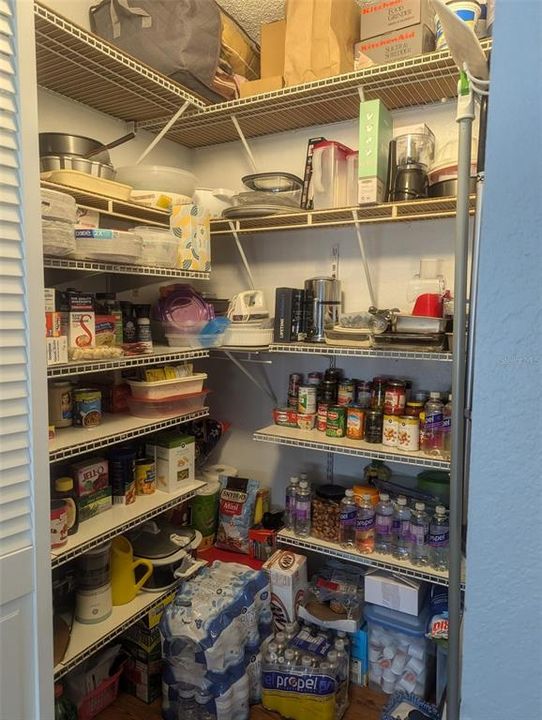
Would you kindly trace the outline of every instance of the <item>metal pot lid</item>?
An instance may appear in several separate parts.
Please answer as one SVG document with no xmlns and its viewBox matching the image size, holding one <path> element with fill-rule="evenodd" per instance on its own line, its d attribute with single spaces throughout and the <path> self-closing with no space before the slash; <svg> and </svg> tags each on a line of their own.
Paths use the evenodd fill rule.
<svg viewBox="0 0 542 720">
<path fill-rule="evenodd" d="M 303 186 L 303 180 L 293 174 L 287 173 L 263 173 L 251 174 L 243 177 L 242 181 L 245 186 L 252 190 L 275 193 L 279 192 L 296 191 L 301 190 Z"/>
<path fill-rule="evenodd" d="M 168 523 L 159 523 L 153 520 L 146 522 L 132 534 L 130 534 L 130 540 L 132 544 L 134 555 L 151 560 L 155 559 L 168 558 L 178 553 L 182 550 L 186 550 L 196 537 L 195 531 L 190 528 L 178 528 Z"/>
</svg>

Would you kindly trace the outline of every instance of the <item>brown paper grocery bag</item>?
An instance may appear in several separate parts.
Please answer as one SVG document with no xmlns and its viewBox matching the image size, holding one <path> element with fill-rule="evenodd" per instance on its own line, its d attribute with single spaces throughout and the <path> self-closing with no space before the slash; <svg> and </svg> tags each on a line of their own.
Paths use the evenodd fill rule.
<svg viewBox="0 0 542 720">
<path fill-rule="evenodd" d="M 286 14 L 287 23 L 285 45 L 285 61 L 284 76 L 286 85 L 300 84 L 348 72 L 353 71 L 354 44 L 358 41 L 360 31 L 359 8 L 354 0 L 288 0 Z"/>
</svg>

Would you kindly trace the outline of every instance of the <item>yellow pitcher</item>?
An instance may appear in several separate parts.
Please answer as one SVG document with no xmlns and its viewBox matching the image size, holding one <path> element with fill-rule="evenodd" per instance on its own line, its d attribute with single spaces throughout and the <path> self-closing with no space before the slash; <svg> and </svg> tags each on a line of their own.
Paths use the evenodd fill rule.
<svg viewBox="0 0 542 720">
<path fill-rule="evenodd" d="M 114 606 L 124 605 L 134 599 L 140 589 L 152 574 L 153 570 L 153 565 L 149 560 L 141 559 L 134 561 L 133 550 L 130 542 L 123 535 L 112 539 L 111 558 L 111 568 L 112 602 Z M 136 584 L 134 569 L 141 565 L 145 566 L 147 570 L 141 579 Z"/>
</svg>

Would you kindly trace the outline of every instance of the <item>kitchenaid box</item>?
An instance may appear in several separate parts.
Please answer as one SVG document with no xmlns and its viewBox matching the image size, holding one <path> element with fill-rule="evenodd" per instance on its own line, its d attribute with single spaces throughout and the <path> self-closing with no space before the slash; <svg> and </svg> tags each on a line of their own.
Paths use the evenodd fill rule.
<svg viewBox="0 0 542 720">
<path fill-rule="evenodd" d="M 354 51 L 354 68 L 358 70 L 376 64 L 390 63 L 414 57 L 435 50 L 435 35 L 426 25 L 418 24 L 403 29 L 394 31 L 356 43 Z"/>
<path fill-rule="evenodd" d="M 416 25 L 426 25 L 429 29 L 434 31 L 435 23 L 435 14 L 428 0 L 369 0 L 362 3 L 360 7 L 360 40 L 363 41 L 387 33 Z"/>
</svg>

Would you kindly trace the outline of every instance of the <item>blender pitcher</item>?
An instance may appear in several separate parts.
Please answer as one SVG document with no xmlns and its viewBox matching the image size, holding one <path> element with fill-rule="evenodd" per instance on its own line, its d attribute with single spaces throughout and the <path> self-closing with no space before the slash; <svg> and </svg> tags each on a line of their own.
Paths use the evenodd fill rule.
<svg viewBox="0 0 542 720">
<path fill-rule="evenodd" d="M 347 155 L 353 153 L 351 149 L 335 141 L 324 141 L 314 145 L 312 161 L 312 193 L 314 209 L 341 208 L 347 206 Z"/>
</svg>

